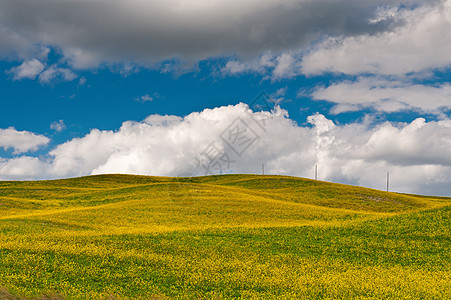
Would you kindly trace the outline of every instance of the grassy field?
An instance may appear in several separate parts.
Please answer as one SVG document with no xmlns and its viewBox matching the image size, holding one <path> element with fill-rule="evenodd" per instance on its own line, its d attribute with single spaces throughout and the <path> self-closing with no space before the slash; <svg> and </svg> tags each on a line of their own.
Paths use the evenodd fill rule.
<svg viewBox="0 0 451 300">
<path fill-rule="evenodd" d="M 190 178 L 175 178 L 120 175 L 102 175 L 63 180 L 26 182 L 0 182 L 0 299 L 451 299 L 451 198 L 408 195 L 284 176 L 231 175 Z"/>
</svg>

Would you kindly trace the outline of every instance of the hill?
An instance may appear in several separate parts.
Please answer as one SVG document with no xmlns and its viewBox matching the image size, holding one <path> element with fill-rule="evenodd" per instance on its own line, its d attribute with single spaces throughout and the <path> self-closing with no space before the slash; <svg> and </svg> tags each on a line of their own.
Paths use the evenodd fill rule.
<svg viewBox="0 0 451 300">
<path fill-rule="evenodd" d="M 232 175 L 180 178 L 121 175 L 100 175 L 62 180 L 22 182 L 0 182 L 0 287 L 0 297 L 40 297 L 48 292 L 69 299 L 103 298 L 155 299 L 231 299 L 268 299 L 393 298 L 451 298 L 450 245 L 451 198 L 407 195 L 285 176 Z"/>
</svg>

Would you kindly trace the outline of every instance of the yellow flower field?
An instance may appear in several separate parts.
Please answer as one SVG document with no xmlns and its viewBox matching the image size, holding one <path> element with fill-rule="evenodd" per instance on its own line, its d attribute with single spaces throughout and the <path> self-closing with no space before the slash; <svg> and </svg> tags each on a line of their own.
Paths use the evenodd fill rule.
<svg viewBox="0 0 451 300">
<path fill-rule="evenodd" d="M 117 175 L 102 175 L 63 180 L 24 182 L 0 182 L 0 299 L 42 299 L 43 295 L 57 299 L 341 299 L 451 299 L 451 198 L 408 195 L 284 176 L 231 175 L 188 178 L 175 178 Z"/>
</svg>

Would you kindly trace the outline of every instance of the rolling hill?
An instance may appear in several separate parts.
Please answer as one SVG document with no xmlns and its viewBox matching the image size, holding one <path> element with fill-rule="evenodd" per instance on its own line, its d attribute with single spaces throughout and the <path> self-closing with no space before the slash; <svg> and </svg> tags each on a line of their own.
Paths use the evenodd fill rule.
<svg viewBox="0 0 451 300">
<path fill-rule="evenodd" d="M 153 299 L 376 299 L 438 299 L 451 298 L 451 198 L 398 194 L 357 187 L 284 176 L 232 175 L 180 178 L 121 175 L 100 175 L 61 180 L 21 182 L 0 182 L 0 295 L 0 299 L 43 299 Z"/>
</svg>

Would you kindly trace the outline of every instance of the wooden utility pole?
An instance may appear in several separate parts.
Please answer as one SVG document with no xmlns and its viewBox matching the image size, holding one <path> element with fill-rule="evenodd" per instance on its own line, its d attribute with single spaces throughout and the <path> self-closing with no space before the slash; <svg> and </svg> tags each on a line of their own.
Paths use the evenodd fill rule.
<svg viewBox="0 0 451 300">
<path fill-rule="evenodd" d="M 263 162 L 262 165 L 262 175 L 265 175 L 264 166 Z"/>
<path fill-rule="evenodd" d="M 389 189 L 389 172 L 387 172 L 387 174 L 386 181 L 387 179 L 386 185 L 386 189 L 388 193 Z"/>
<path fill-rule="evenodd" d="M 315 180 L 318 180 L 318 166 L 316 163 L 315 168 Z"/>
</svg>

